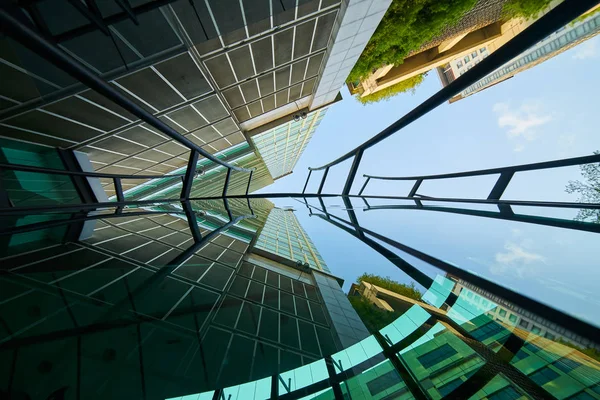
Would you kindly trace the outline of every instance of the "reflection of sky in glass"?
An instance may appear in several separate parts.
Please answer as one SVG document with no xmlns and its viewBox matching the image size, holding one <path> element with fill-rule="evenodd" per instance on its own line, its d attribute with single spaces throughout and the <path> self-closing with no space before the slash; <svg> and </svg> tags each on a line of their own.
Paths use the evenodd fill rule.
<svg viewBox="0 0 600 400">
<path fill-rule="evenodd" d="M 432 211 L 414 210 L 375 210 L 365 211 L 358 207 L 355 212 L 359 222 L 364 227 L 471 272 L 530 297 L 596 324 L 600 321 L 600 294 L 596 287 L 600 279 L 600 269 L 591 267 L 597 265 L 597 234 L 519 222 Z M 349 283 L 366 271 L 363 265 L 370 265 L 369 272 L 390 277 L 397 281 L 409 283 L 413 280 L 379 254 L 347 233 L 316 217 L 308 217 L 306 208 L 298 202 L 296 215 L 307 232 L 312 238 L 334 275 L 339 275 Z M 384 247 L 388 248 L 433 278 L 442 272 L 382 243 Z M 344 203 L 338 198 L 323 199 L 330 214 L 349 220 Z M 571 219 L 559 210 L 522 207 L 517 212 Z M 491 206 L 471 205 L 453 203 L 442 206 L 497 212 Z M 382 205 L 389 201 L 368 199 L 369 203 Z M 320 208 L 319 200 L 312 199 L 308 203 Z M 433 296 L 427 301 L 437 305 L 440 301 Z M 354 206 L 360 206 L 360 199 L 353 199 Z"/>
</svg>

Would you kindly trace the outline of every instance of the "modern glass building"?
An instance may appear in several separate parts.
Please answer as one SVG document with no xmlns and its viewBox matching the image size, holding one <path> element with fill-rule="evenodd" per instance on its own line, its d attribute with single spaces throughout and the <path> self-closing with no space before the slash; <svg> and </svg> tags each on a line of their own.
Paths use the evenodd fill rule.
<svg viewBox="0 0 600 400">
<path fill-rule="evenodd" d="M 331 104 L 337 98 L 344 79 L 382 17 L 390 0 L 378 0 L 366 6 L 348 8 L 348 1 L 334 0 L 271 1 L 253 0 L 237 1 L 139 0 L 123 9 L 114 1 L 104 1 L 97 5 L 77 2 L 44 0 L 36 2 L 35 11 L 30 7 L 15 8 L 18 18 L 29 21 L 34 29 L 133 102 L 209 153 L 227 157 L 227 151 L 240 145 L 250 146 L 254 159 L 251 163 L 265 176 L 254 183 L 252 190 L 266 186 L 283 171 L 290 172 L 317 125 L 305 132 L 277 141 L 279 157 L 273 155 L 266 144 L 256 149 L 247 133 L 268 124 L 275 127 Z M 87 87 L 13 39 L 3 37 L 0 49 L 0 75 L 4 78 L 0 90 L 0 137 L 78 151 L 86 154 L 98 172 L 144 175 L 173 173 L 188 164 L 189 149 Z M 110 179 L 100 179 L 109 198 L 117 193 Z M 339 57 L 343 51 L 344 71 L 333 86 L 331 73 L 340 70 Z M 131 189 L 144 182 L 131 180 L 122 182 L 124 190 Z M 344 39 L 344 48 L 334 45 Z M 343 36 L 337 39 L 340 29 Z"/>
<path fill-rule="evenodd" d="M 270 252 L 295 262 L 299 260 L 302 264 L 307 263 L 311 268 L 329 273 L 329 269 L 310 238 L 300 224 L 292 209 L 273 208 L 269 214 L 265 225 L 256 243 L 256 248 Z"/>
<path fill-rule="evenodd" d="M 263 159 L 273 179 L 276 179 L 292 172 L 296 164 L 317 128 L 326 114 L 327 108 L 323 108 L 313 112 L 302 115 L 298 118 L 254 136 L 252 136 L 252 141 Z"/>
<path fill-rule="evenodd" d="M 365 213 L 409 207 L 410 213 L 420 213 L 418 229 L 434 226 L 432 240 L 436 240 L 440 212 L 511 224 L 528 224 L 593 236 L 600 232 L 597 224 L 526 214 L 511 206 L 597 209 L 600 205 L 499 200 L 517 167 L 500 168 L 498 180 L 487 199 L 459 199 L 473 209 L 435 206 L 458 200 L 415 195 L 424 178 L 419 177 L 408 199 L 344 194 L 325 198 L 335 212 L 330 214 L 318 193 L 296 193 L 316 221 L 335 227 L 341 241 L 378 254 L 426 289 L 421 301 L 397 300 L 402 315 L 370 336 L 342 290 L 343 280 L 331 273 L 339 259 L 323 260 L 293 212 L 247 191 L 274 179 L 251 137 L 316 110 L 333 102 L 344 79 L 389 5 L 389 0 L 354 1 L 138 0 L 109 2 L 40 0 L 0 3 L 0 70 L 2 74 L 0 112 L 0 398 L 21 399 L 333 399 L 491 399 L 518 398 L 599 399 L 599 357 L 592 346 L 580 349 L 497 320 L 490 313 L 502 300 L 470 301 L 477 285 L 595 343 L 599 330 L 595 324 L 544 303 L 544 297 L 525 297 L 505 284 L 444 261 L 444 254 L 428 254 L 361 226 Z M 597 163 L 599 155 L 518 167 L 522 171 Z M 437 270 L 461 277 L 475 285 L 456 294 L 455 282 Z M 346 186 L 350 189 L 365 147 L 358 147 Z M 593 277 L 594 251 L 580 272 Z M 590 311 L 596 296 L 571 303 Z M 406 118 L 415 120 L 427 102 Z M 445 101 L 443 92 L 427 104 Z M 481 210 L 481 202 L 500 211 Z M 580 3 L 567 0 L 576 12 Z M 411 233 L 408 219 L 403 234 Z"/>
<path fill-rule="evenodd" d="M 339 304 L 332 314 L 329 309 L 334 293 L 341 292 L 339 279 L 328 274 L 318 275 L 266 251 L 255 252 L 254 243 L 275 208 L 267 199 L 231 199 L 225 203 L 220 200 L 198 200 L 186 205 L 179 202 L 127 208 L 118 212 L 108 207 L 83 225 L 77 223 L 78 213 L 60 214 L 58 227 L 6 236 L 1 262 L 3 272 L 0 311 L 3 323 L 0 351 L 0 371 L 12 368 L 17 379 L 12 382 L 9 393 L 48 396 L 65 389 L 86 398 L 165 398 L 208 390 L 263 378 L 313 362 L 357 341 Z M 11 220 L 14 227 L 55 221 L 42 213 Z M 28 369 L 40 370 L 36 384 L 22 378 Z M 356 316 L 350 326 L 366 331 Z M 3 229 L 9 228 L 9 219 L 3 217 Z M 93 370 L 94 378 L 89 381 L 87 372 Z M 200 244 L 193 239 L 196 234 L 202 238 Z M 192 223 L 198 227 L 198 232 L 193 234 Z M 348 314 L 351 310 L 349 303 L 344 306 Z"/>
<path fill-rule="evenodd" d="M 521 307 L 519 307 L 456 277 L 449 275 L 448 278 L 455 282 L 453 292 L 459 295 L 464 291 L 465 293 L 464 298 L 474 306 L 480 304 L 485 307 L 492 303 L 498 305 L 490 309 L 486 314 L 491 318 L 504 324 L 515 326 L 523 330 L 551 340 L 558 340 L 564 342 L 570 343 L 583 348 L 593 348 L 600 349 L 600 345 L 582 337 L 574 333 L 567 328 L 562 327 L 543 318 Z"/>
</svg>

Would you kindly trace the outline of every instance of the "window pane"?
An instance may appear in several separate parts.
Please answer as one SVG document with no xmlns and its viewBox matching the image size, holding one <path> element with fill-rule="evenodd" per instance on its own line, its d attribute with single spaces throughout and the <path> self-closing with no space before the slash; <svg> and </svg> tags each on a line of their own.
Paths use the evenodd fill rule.
<svg viewBox="0 0 600 400">
<path fill-rule="evenodd" d="M 284 344 L 297 348 L 299 348 L 299 343 L 297 322 L 296 318 L 290 317 L 284 314 L 280 314 L 280 341 Z"/>
</svg>

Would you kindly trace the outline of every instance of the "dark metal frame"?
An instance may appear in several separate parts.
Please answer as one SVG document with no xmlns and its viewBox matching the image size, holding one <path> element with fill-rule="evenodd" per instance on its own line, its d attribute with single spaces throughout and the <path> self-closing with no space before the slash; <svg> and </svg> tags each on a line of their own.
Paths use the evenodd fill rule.
<svg viewBox="0 0 600 400">
<path fill-rule="evenodd" d="M 594 163 L 600 162 L 600 153 L 595 155 L 571 158 L 551 161 L 519 165 L 515 166 L 487 169 L 454 173 L 431 175 L 400 177 L 394 177 L 367 175 L 363 175 L 366 180 L 358 194 L 360 196 L 364 191 L 371 179 L 377 180 L 398 181 L 403 181 L 414 180 L 415 183 L 408 195 L 409 198 L 418 197 L 430 198 L 416 193 L 424 181 L 445 179 L 482 176 L 500 174 L 496 182 L 486 200 L 499 200 L 509 184 L 513 176 L 518 172 L 541 170 Z"/>
<path fill-rule="evenodd" d="M 251 212 L 250 199 L 268 197 L 291 197 L 302 198 L 310 213 L 349 233 L 375 250 L 424 287 L 430 288 L 434 280 L 380 243 L 381 242 L 481 288 L 593 341 L 600 337 L 600 329 L 594 326 L 448 263 L 442 260 L 362 227 L 352 206 L 351 198 L 361 198 L 367 206 L 365 211 L 387 209 L 416 209 L 487 217 L 599 233 L 599 227 L 591 224 L 527 215 L 514 214 L 511 205 L 544 207 L 600 209 L 600 204 L 536 201 L 501 200 L 502 195 L 516 172 L 546 169 L 600 162 L 600 155 L 516 166 L 450 174 L 404 177 L 388 177 L 364 175 L 367 179 L 357 195 L 350 194 L 364 151 L 384 140 L 424 115 L 548 35 L 597 4 L 598 0 L 568 0 L 557 6 L 504 46 L 500 48 L 463 76 L 450 84 L 384 130 L 356 148 L 335 160 L 318 168 L 310 168 L 302 193 L 249 194 L 252 177 L 252 170 L 237 167 L 222 161 L 204 150 L 122 95 L 96 74 L 57 47 L 52 41 L 68 40 L 68 35 L 81 34 L 98 29 L 109 35 L 108 25 L 129 18 L 134 22 L 142 7 L 148 10 L 168 4 L 174 0 L 159 0 L 132 9 L 127 0 L 115 0 L 124 12 L 106 19 L 98 20 L 94 0 L 87 0 L 87 6 L 76 0 L 70 0 L 92 23 L 52 39 L 48 38 L 48 30 L 36 15 L 35 0 L 28 2 L 31 16 L 41 32 L 37 31 L 6 6 L 0 7 L 0 22 L 2 31 L 102 95 L 158 130 L 191 150 L 186 172 L 182 174 L 164 175 L 122 175 L 91 172 L 53 170 L 22 165 L 1 164 L 0 168 L 50 174 L 59 174 L 82 178 L 113 178 L 117 201 L 111 202 L 31 207 L 7 207 L 0 210 L 2 217 L 45 212 L 72 212 L 78 214 L 67 220 L 52 221 L 0 230 L 0 235 L 19 233 L 97 219 L 150 214 L 154 211 L 141 211 L 123 212 L 125 207 L 170 203 L 175 200 L 125 201 L 121 179 L 149 179 L 182 177 L 183 183 L 179 201 L 187 218 L 194 244 L 161 268 L 139 287 L 131 296 L 146 296 L 199 249 L 220 233 L 250 216 L 233 217 L 227 199 L 239 198 L 246 199 Z M 197 200 L 222 199 L 229 218 L 228 223 L 203 237 L 197 224 L 189 199 L 199 155 L 228 168 L 221 197 L 205 197 Z M 426 180 L 501 174 L 487 199 L 433 198 L 417 194 L 422 182 Z M 350 158 L 354 158 L 342 192 L 349 221 L 328 212 L 323 201 L 323 197 L 333 197 L 339 195 L 322 193 L 329 169 Z M 395 196 L 361 196 L 370 179 L 393 180 L 416 180 L 407 197 Z M 329 379 L 292 393 L 280 394 L 281 398 L 297 398 L 327 387 L 332 387 L 336 398 L 342 398 L 340 383 L 357 370 L 336 374 L 331 358 L 326 358 Z M 245 195 L 228 195 L 228 186 L 231 170 L 250 173 Z M 428 201 L 497 205 L 499 213 L 466 209 L 422 205 Z M 416 206 L 369 206 L 369 198 L 415 201 Z M 108 321 L 122 312 L 126 304 L 121 302 L 110 308 L 97 324 L 100 329 L 112 326 Z M 392 361 L 417 398 L 425 398 L 398 359 Z M 325 170 L 316 193 L 305 193 L 312 173 L 317 170 Z M 407 341 L 390 346 L 382 336 L 376 336 L 383 348 L 386 357 L 391 358 Z M 461 340 L 470 345 L 470 336 L 447 321 L 443 321 L 461 334 Z M 538 398 L 547 397 L 538 387 L 525 387 L 528 392 Z M 473 394 L 478 382 L 460 388 L 462 394 Z M 100 210 L 104 208 L 115 208 L 114 213 L 90 215 L 87 211 Z M 458 297 L 451 292 L 444 303 L 451 308 Z M 524 342 L 511 338 L 510 349 L 519 349 Z M 278 381 L 276 375 L 272 379 L 273 396 L 277 397 Z M 307 198 L 319 198 L 321 208 L 308 204 Z M 488 354 L 487 360 L 494 363 L 498 360 Z M 214 398 L 219 398 L 223 391 L 216 390 Z M 481 355 L 483 349 L 474 349 Z M 487 370 L 481 374 L 490 376 Z M 9 341 L 11 346 L 18 342 Z"/>
</svg>

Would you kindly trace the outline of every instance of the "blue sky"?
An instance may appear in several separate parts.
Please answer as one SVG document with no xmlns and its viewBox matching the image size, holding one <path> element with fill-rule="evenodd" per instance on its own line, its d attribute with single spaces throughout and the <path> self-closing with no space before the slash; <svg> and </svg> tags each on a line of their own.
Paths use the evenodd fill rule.
<svg viewBox="0 0 600 400">
<path fill-rule="evenodd" d="M 496 167 L 586 155 L 600 149 L 600 136 L 597 132 L 600 48 L 600 37 L 596 37 L 504 82 L 453 104 L 445 104 L 365 153 L 354 186 L 355 194 L 363 182 L 362 173 L 393 176 L 430 174 Z M 421 211 L 364 211 L 360 209 L 356 212 L 361 223 L 369 228 L 596 323 L 600 320 L 600 294 L 597 290 L 600 274 L 597 254 L 600 247 L 600 238 L 593 234 L 512 222 Z M 291 175 L 279 180 L 260 192 L 298 192 L 302 190 L 309 166 L 319 166 L 334 159 L 368 139 L 423 101 L 441 88 L 437 75 L 431 72 L 414 95 L 406 94 L 373 105 L 363 106 L 342 89 L 343 100 L 331 107 Z M 363 272 L 386 275 L 403 282 L 410 281 L 401 271 L 363 244 L 317 218 L 308 216 L 303 207 L 292 200 L 276 200 L 277 205 L 295 205 L 298 218 L 313 240 L 333 273 L 345 279 L 344 291 Z M 576 201 L 578 196 L 565 193 L 564 188 L 570 179 L 581 178 L 576 166 L 550 171 L 523 173 L 515 176 L 502 198 L 509 199 Z M 432 196 L 463 197 L 486 197 L 496 176 L 423 183 L 419 193 Z M 407 195 L 412 183 L 371 183 L 365 194 Z M 330 170 L 324 193 L 340 193 L 349 167 L 347 162 Z M 515 208 L 515 212 L 572 218 L 576 212 L 571 210 L 529 210 Z M 316 191 L 321 175 L 314 173 L 308 191 Z M 424 266 L 433 277 L 438 272 Z M 345 213 L 340 207 L 336 211 L 340 216 Z M 341 204 L 338 199 L 329 204 Z"/>
</svg>

